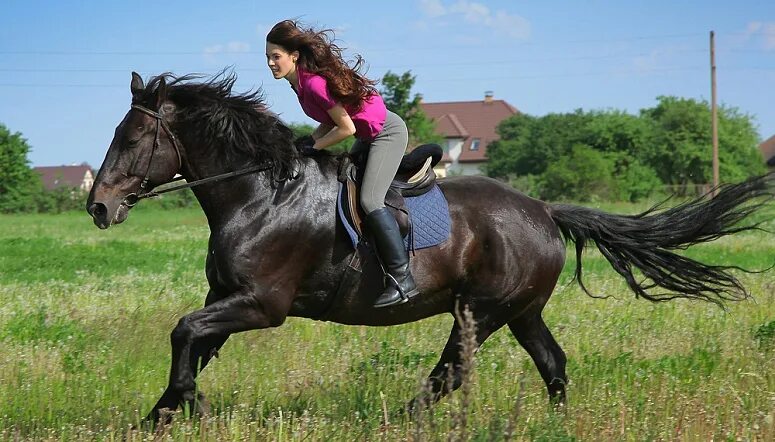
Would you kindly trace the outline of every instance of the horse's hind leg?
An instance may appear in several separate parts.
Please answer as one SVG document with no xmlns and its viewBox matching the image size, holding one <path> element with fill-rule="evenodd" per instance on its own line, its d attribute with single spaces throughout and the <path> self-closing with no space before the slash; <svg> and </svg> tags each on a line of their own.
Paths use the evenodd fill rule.
<svg viewBox="0 0 775 442">
<path fill-rule="evenodd" d="M 530 355 L 538 369 L 547 387 L 550 400 L 553 405 L 558 406 L 564 405 L 566 400 L 565 386 L 568 382 L 565 370 L 566 360 L 565 354 L 553 337 L 543 321 L 540 312 L 526 316 L 518 317 L 508 323 L 510 330 L 522 346 Z"/>
<path fill-rule="evenodd" d="M 425 406 L 436 402 L 449 393 L 459 388 L 463 382 L 461 369 L 463 362 L 461 351 L 461 344 L 463 339 L 461 323 L 456 319 L 447 342 L 443 350 L 439 361 L 427 379 L 427 389 L 424 393 L 410 401 L 407 406 L 407 412 L 412 413 L 418 411 L 420 406 Z M 503 326 L 503 322 L 495 324 L 483 318 L 478 321 L 475 317 L 476 331 L 475 335 L 476 349 L 493 333 Z"/>
</svg>

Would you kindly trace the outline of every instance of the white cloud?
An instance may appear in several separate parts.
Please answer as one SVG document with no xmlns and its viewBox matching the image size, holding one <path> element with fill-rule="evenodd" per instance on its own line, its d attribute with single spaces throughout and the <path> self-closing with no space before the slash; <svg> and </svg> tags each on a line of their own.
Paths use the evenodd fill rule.
<svg viewBox="0 0 775 442">
<path fill-rule="evenodd" d="M 741 47 L 752 41 L 759 42 L 764 50 L 775 50 L 775 22 L 766 22 L 755 21 L 748 23 L 745 30 L 734 37 L 732 47 Z"/>
<path fill-rule="evenodd" d="M 420 0 L 420 8 L 427 17 L 433 19 L 444 17 L 456 17 L 469 24 L 492 29 L 498 34 L 521 40 L 529 38 L 531 31 L 531 26 L 528 20 L 516 14 L 512 14 L 502 10 L 492 12 L 485 4 L 464 0 L 459 0 L 447 7 L 439 0 Z"/>
<path fill-rule="evenodd" d="M 203 49 L 204 54 L 216 54 L 222 52 L 224 47 L 220 44 L 218 44 L 214 45 L 208 46 Z"/>
<path fill-rule="evenodd" d="M 502 11 L 498 11 L 492 21 L 492 26 L 499 32 L 516 39 L 525 40 L 529 38 L 531 31 L 531 26 L 528 20 L 520 16 L 508 14 Z"/>
<path fill-rule="evenodd" d="M 420 0 L 420 7 L 423 12 L 428 16 L 432 18 L 441 16 L 446 14 L 446 8 L 442 4 L 440 0 Z"/>
<path fill-rule="evenodd" d="M 762 34 L 764 42 L 763 41 L 765 50 L 775 50 L 775 22 L 771 22 L 764 25 L 762 30 Z"/>
<path fill-rule="evenodd" d="M 756 21 L 749 23 L 745 32 L 745 35 L 750 36 L 757 32 L 760 28 L 761 30 L 762 23 L 757 21 Z"/>
<path fill-rule="evenodd" d="M 460 0 L 450 7 L 450 12 L 459 13 L 463 15 L 465 21 L 476 24 L 483 24 L 487 25 L 491 20 L 491 15 L 488 7 L 480 3 L 470 2 L 464 0 Z"/>
<path fill-rule="evenodd" d="M 249 43 L 240 41 L 231 41 L 224 44 L 215 44 L 204 47 L 203 52 L 204 59 L 209 63 L 218 62 L 218 56 L 222 54 L 228 54 L 247 53 L 251 51 L 251 46 Z"/>
<path fill-rule="evenodd" d="M 670 71 L 680 66 L 685 53 L 693 49 L 687 44 L 680 45 L 673 44 L 668 47 L 661 47 L 653 49 L 649 53 L 634 57 L 631 66 L 624 66 L 620 73 L 646 75 L 653 75 Z"/>
<path fill-rule="evenodd" d="M 250 44 L 246 42 L 238 41 L 232 41 L 225 44 L 216 44 L 208 46 L 203 49 L 203 52 L 208 55 L 212 55 L 222 53 L 241 53 L 250 52 L 251 48 Z"/>
</svg>

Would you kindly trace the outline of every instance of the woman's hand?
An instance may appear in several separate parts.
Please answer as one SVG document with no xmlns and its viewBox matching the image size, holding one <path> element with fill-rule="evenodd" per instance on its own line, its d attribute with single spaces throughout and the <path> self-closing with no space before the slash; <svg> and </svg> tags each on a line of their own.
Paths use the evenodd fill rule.
<svg viewBox="0 0 775 442">
<path fill-rule="evenodd" d="M 317 154 L 318 150 L 314 148 L 315 140 L 311 135 L 308 135 L 299 137 L 294 140 L 294 144 L 296 148 L 300 155 L 305 156 L 311 156 Z"/>
</svg>

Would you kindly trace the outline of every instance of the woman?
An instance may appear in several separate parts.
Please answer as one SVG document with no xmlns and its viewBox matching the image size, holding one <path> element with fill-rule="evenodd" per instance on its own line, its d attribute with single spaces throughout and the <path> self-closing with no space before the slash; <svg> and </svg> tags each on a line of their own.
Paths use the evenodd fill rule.
<svg viewBox="0 0 775 442">
<path fill-rule="evenodd" d="M 418 292 L 409 268 L 409 259 L 395 219 L 384 206 L 385 196 L 397 170 L 408 143 L 408 132 L 405 124 L 399 116 L 387 110 L 381 97 L 374 87 L 375 83 L 358 72 L 363 60 L 358 56 L 354 67 L 349 67 L 342 58 L 341 51 L 328 37 L 329 31 L 317 31 L 302 27 L 293 20 L 285 20 L 275 25 L 267 35 L 266 51 L 267 63 L 275 79 L 286 79 L 296 93 L 304 113 L 319 123 L 308 143 L 300 148 L 301 153 L 310 154 L 333 145 L 352 135 L 356 138 L 351 152 L 369 150 L 361 191 L 360 203 L 366 214 L 365 224 L 372 236 L 385 273 L 385 290 L 375 302 L 375 307 L 385 307 L 403 303 Z"/>
</svg>

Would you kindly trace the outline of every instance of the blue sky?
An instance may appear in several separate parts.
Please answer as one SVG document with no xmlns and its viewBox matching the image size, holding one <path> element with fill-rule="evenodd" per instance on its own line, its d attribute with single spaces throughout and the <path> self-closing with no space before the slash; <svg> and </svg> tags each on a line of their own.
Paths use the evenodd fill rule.
<svg viewBox="0 0 775 442">
<path fill-rule="evenodd" d="M 348 54 L 359 53 L 368 61 L 370 78 L 379 79 L 388 70 L 399 73 L 411 70 L 417 77 L 415 92 L 422 93 L 426 102 L 479 100 L 487 89 L 526 113 L 539 116 L 554 112 L 611 108 L 634 112 L 654 105 L 659 94 L 706 99 L 710 98 L 709 31 L 716 30 L 719 102 L 755 116 L 762 139 L 775 134 L 775 1 L 747 1 L 529 1 L 406 0 L 345 2 L 341 1 L 136 1 L 131 2 L 4 0 L 0 17 L 0 122 L 15 132 L 21 132 L 33 149 L 29 159 L 36 166 L 87 162 L 98 168 L 115 129 L 130 105 L 130 72 L 135 69 L 145 77 L 163 72 L 211 74 L 230 65 L 238 76 L 237 91 L 261 87 L 272 110 L 289 122 L 308 122 L 286 81 L 274 81 L 265 65 L 264 36 L 273 23 L 286 18 L 300 18 L 309 24 L 333 28 Z"/>
</svg>

